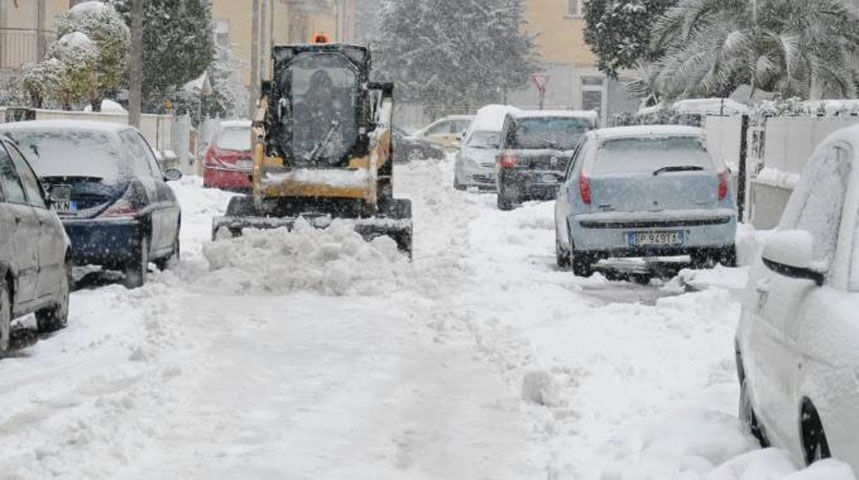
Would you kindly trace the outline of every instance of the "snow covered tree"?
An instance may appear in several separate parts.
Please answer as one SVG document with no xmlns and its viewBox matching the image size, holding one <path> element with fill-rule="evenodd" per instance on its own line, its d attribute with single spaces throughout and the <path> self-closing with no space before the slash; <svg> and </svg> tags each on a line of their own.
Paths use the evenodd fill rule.
<svg viewBox="0 0 859 480">
<path fill-rule="evenodd" d="M 660 57 L 663 51 L 651 49 L 651 27 L 660 16 L 670 7 L 675 5 L 678 0 L 586 0 L 584 8 L 584 17 L 586 24 L 584 35 L 585 41 L 598 58 L 598 68 L 615 79 L 619 70 L 638 68 L 640 62 L 648 62 Z"/>
<path fill-rule="evenodd" d="M 534 38 L 522 32 L 524 24 L 524 8 L 522 0 L 389 0 L 384 7 L 379 41 L 376 50 L 376 73 L 396 83 L 398 99 L 442 110 L 451 110 L 504 101 L 506 93 L 523 87 L 538 68 L 534 54 Z"/>
<path fill-rule="evenodd" d="M 211 2 L 204 0 L 146 0 L 144 4 L 143 61 L 143 102 L 145 111 L 160 111 L 170 92 L 203 74 L 211 65 L 215 54 L 212 29 Z M 110 0 L 110 2 L 123 17 L 127 25 L 130 25 L 131 0 Z"/>
<path fill-rule="evenodd" d="M 238 118 L 247 114 L 249 106 L 249 98 L 248 91 L 245 87 L 242 75 L 243 67 L 243 62 L 234 56 L 230 48 L 219 47 L 214 61 L 210 69 L 213 92 L 213 106 L 209 113 L 210 117 L 231 118 Z"/>
<path fill-rule="evenodd" d="M 753 93 L 757 89 L 779 93 L 784 97 L 819 98 L 856 97 L 859 81 L 859 18 L 854 10 L 840 0 L 817 0 L 813 2 L 792 0 L 682 0 L 658 21 L 653 30 L 653 48 L 666 50 L 666 56 L 654 64 L 657 87 L 667 100 L 692 97 L 727 96 L 741 85 L 750 85 Z"/>
<path fill-rule="evenodd" d="M 56 60 L 61 64 L 61 68 L 56 70 L 59 75 L 53 95 L 65 110 L 71 110 L 73 105 L 92 98 L 97 84 L 97 76 L 96 69 L 100 51 L 96 43 L 85 34 L 81 32 L 72 32 L 61 37 L 49 48 L 47 63 Z M 57 66 L 47 65 L 43 71 L 50 72 Z"/>
<path fill-rule="evenodd" d="M 63 36 L 70 33 L 79 32 L 83 33 L 95 43 L 99 50 L 99 54 L 96 64 L 96 83 L 93 89 L 90 101 L 93 111 L 100 111 L 102 101 L 108 93 L 114 92 L 120 88 L 124 82 L 128 64 L 128 54 L 130 43 L 130 32 L 124 21 L 114 8 L 102 2 L 96 1 L 90 1 L 78 4 L 64 14 L 59 17 L 56 26 L 58 35 Z"/>
<path fill-rule="evenodd" d="M 18 81 L 21 89 L 28 98 L 31 106 L 35 108 L 42 108 L 47 101 L 55 96 L 60 89 L 60 85 L 65 75 L 65 67 L 62 62 L 55 58 L 48 58 L 40 62 L 27 65 L 23 68 L 23 72 Z"/>
</svg>

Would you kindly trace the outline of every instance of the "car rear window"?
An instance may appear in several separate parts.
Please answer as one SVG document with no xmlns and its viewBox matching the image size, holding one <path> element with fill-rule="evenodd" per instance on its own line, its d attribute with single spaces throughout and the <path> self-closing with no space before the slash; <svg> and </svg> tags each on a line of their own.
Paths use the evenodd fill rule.
<svg viewBox="0 0 859 480">
<path fill-rule="evenodd" d="M 472 148 L 487 149 L 496 149 L 499 147 L 501 132 L 473 132 L 468 141 L 467 146 Z"/>
<path fill-rule="evenodd" d="M 20 147 L 21 151 L 28 156 L 35 171 L 40 176 L 98 177 L 105 181 L 109 181 L 127 177 L 130 172 L 128 155 L 121 149 L 121 145 L 107 133 L 94 131 L 70 130 L 61 130 L 40 131 L 29 130 L 6 132 Z"/>
<path fill-rule="evenodd" d="M 247 151 L 251 150 L 251 132 L 249 128 L 239 127 L 241 128 L 225 128 L 220 134 L 218 140 L 218 148 L 223 150 L 240 151 Z"/>
<path fill-rule="evenodd" d="M 658 137 L 643 137 L 621 138 L 604 140 L 599 146 L 593 170 L 597 174 L 651 173 L 666 167 L 683 167 L 688 166 L 699 167 L 704 170 L 713 170 L 713 162 L 708 153 L 703 138 L 692 136 L 662 136 Z"/>
<path fill-rule="evenodd" d="M 510 148 L 533 149 L 554 149 L 569 150 L 573 149 L 584 134 L 591 129 L 591 124 L 587 119 L 556 117 L 530 118 L 517 120 L 512 127 L 508 135 L 507 141 Z"/>
</svg>

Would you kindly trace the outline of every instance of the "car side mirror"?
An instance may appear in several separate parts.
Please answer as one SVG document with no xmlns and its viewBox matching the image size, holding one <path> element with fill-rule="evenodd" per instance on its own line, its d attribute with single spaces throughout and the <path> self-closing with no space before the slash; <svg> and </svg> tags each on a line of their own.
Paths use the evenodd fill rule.
<svg viewBox="0 0 859 480">
<path fill-rule="evenodd" d="M 814 239 L 810 232 L 800 230 L 793 231 L 780 231 L 773 234 L 766 242 L 763 250 L 762 259 L 765 266 L 774 272 L 787 277 L 814 281 L 818 286 L 822 286 L 825 280 L 826 269 L 824 265 L 814 260 Z"/>
<path fill-rule="evenodd" d="M 182 178 L 183 174 L 179 169 L 175 168 L 167 168 L 164 172 L 164 181 L 176 181 Z"/>
<path fill-rule="evenodd" d="M 72 194 L 72 190 L 71 186 L 65 185 L 53 185 L 49 190 L 48 195 L 48 199 L 50 203 L 56 203 L 67 202 L 71 201 Z"/>
</svg>

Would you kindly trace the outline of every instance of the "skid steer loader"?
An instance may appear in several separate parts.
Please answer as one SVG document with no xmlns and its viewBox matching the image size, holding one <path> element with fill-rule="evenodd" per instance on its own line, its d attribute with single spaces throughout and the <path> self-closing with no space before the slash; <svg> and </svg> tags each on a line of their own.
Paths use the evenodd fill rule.
<svg viewBox="0 0 859 480">
<path fill-rule="evenodd" d="M 245 228 L 291 228 L 301 217 L 318 228 L 326 228 L 334 219 L 347 219 L 366 240 L 385 235 L 392 238 L 401 250 L 412 255 L 412 217 L 410 200 L 393 199 L 393 146 L 392 142 L 393 84 L 370 82 L 371 56 L 367 47 L 326 43 L 304 45 L 275 46 L 272 53 L 273 79 L 262 84 L 262 94 L 252 128 L 253 162 L 252 195 L 232 197 L 225 216 L 213 219 L 213 239 L 239 236 Z"/>
</svg>

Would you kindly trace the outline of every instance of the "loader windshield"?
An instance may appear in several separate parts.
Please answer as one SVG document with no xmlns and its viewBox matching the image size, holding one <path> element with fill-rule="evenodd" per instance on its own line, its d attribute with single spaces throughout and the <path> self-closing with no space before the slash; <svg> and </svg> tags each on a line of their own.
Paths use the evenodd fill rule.
<svg viewBox="0 0 859 480">
<path fill-rule="evenodd" d="M 292 129 L 292 157 L 302 162 L 338 164 L 357 142 L 358 75 L 354 67 L 344 56 L 337 53 L 304 53 L 292 62 L 284 78 L 293 113 L 292 121 L 288 118 L 283 118 L 285 129 Z"/>
</svg>

